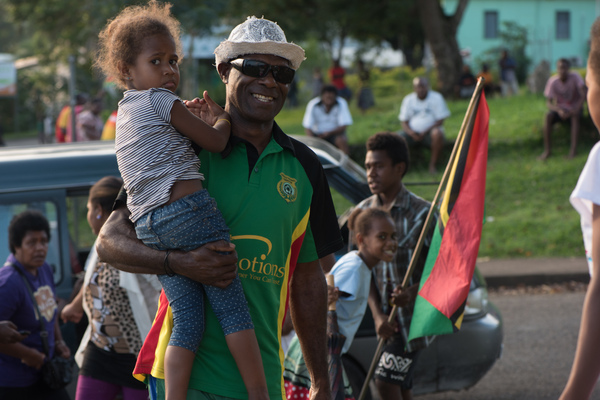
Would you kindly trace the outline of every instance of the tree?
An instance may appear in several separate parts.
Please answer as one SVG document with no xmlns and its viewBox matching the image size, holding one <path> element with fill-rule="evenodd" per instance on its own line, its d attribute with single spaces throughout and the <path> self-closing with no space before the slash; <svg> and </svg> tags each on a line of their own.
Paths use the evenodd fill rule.
<svg viewBox="0 0 600 400">
<path fill-rule="evenodd" d="M 462 58 L 459 51 L 459 47 L 456 38 L 456 33 L 469 0 L 460 0 L 453 15 L 448 16 L 444 12 L 439 0 L 420 0 L 417 1 L 421 23 L 425 33 L 425 37 L 430 46 L 436 62 L 437 78 L 439 86 L 439 90 L 445 95 L 451 94 L 454 86 L 458 80 L 462 66 Z"/>
</svg>

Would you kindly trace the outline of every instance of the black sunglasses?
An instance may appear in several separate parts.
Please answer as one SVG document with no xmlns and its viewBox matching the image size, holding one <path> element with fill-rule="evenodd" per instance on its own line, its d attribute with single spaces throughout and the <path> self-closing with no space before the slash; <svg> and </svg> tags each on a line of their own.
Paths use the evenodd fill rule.
<svg viewBox="0 0 600 400">
<path fill-rule="evenodd" d="M 256 78 L 264 78 L 271 71 L 275 80 L 280 83 L 285 84 L 289 84 L 293 81 L 295 74 L 295 70 L 285 66 L 274 66 L 258 60 L 236 59 L 229 62 L 233 67 L 245 75 Z"/>
</svg>

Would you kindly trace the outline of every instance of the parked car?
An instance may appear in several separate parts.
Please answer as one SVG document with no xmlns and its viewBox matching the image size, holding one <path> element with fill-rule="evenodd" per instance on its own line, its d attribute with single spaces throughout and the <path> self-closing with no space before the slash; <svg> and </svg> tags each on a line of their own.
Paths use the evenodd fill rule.
<svg viewBox="0 0 600 400">
<path fill-rule="evenodd" d="M 72 291 L 75 273 L 83 266 L 94 239 L 86 220 L 86 206 L 89 189 L 97 180 L 108 175 L 119 176 L 113 142 L 87 142 L 0 148 L 0 260 L 5 260 L 8 254 L 7 227 L 13 215 L 27 208 L 39 209 L 48 217 L 52 229 L 47 260 L 53 268 L 57 294 L 60 298 L 68 299 Z M 499 311 L 488 299 L 485 279 L 476 271 L 471 287 L 461 331 L 451 335 L 439 336 L 422 354 L 415 377 L 414 394 L 466 389 L 477 383 L 491 368 L 502 352 L 502 321 Z M 316 138 L 297 136 L 296 138 L 311 147 L 322 163 L 330 186 L 337 198 L 343 195 L 349 207 L 370 195 L 364 169 L 327 142 Z M 350 349 L 343 359 L 346 370 L 358 396 L 378 343 L 372 318 L 368 311 Z M 376 391 L 371 391 L 367 398 L 376 398 Z"/>
</svg>

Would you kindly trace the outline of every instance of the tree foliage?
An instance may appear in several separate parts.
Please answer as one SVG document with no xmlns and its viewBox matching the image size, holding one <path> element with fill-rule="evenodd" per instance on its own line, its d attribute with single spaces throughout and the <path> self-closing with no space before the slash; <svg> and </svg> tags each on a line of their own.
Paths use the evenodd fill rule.
<svg viewBox="0 0 600 400">
<path fill-rule="evenodd" d="M 455 84 L 458 80 L 462 66 L 462 61 L 456 37 L 457 30 L 469 0 L 459 0 L 454 14 L 450 15 L 446 15 L 441 5 L 439 0 L 418 0 L 420 20 L 424 30 L 426 39 L 429 43 L 435 59 L 439 89 L 445 96 L 451 94 Z"/>
<path fill-rule="evenodd" d="M 460 70 L 460 57 L 455 37 L 457 28 L 468 0 L 460 0 L 455 15 L 445 16 L 438 0 L 380 0 L 374 3 L 361 0 L 223 0 L 219 1 L 197 0 L 172 0 L 174 15 L 181 21 L 184 32 L 193 37 L 204 35 L 215 25 L 236 25 L 249 15 L 261 16 L 278 22 L 285 30 L 288 40 L 305 43 L 312 58 L 320 63 L 340 58 L 341 47 L 350 38 L 363 44 L 357 54 L 384 41 L 403 52 L 407 63 L 414 68 L 421 64 L 425 39 L 429 41 L 435 56 L 439 81 L 443 83 L 443 92 L 454 83 Z M 20 85 L 20 109 L 26 109 L 25 97 L 36 97 L 54 105 L 54 112 L 64 104 L 67 91 L 68 59 L 72 54 L 76 56 L 77 89 L 94 94 L 102 89 L 103 77 L 96 75 L 91 67 L 95 56 L 98 33 L 110 18 L 114 17 L 124 6 L 139 4 L 140 0 L 14 0 L 0 0 L 0 51 L 14 54 L 17 58 L 36 57 L 42 70 L 36 72 L 20 71 L 18 76 L 36 84 Z M 199 76 L 197 63 L 188 57 L 182 63 L 182 88 L 190 89 L 182 95 L 190 97 L 198 92 L 195 78 Z M 189 47 L 183 50 L 189 55 L 194 49 Z"/>
</svg>

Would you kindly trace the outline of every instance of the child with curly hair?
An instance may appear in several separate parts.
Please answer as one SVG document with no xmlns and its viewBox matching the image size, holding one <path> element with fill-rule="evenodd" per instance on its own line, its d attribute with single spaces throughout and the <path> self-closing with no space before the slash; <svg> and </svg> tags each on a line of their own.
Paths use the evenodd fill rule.
<svg viewBox="0 0 600 400">
<path fill-rule="evenodd" d="M 174 249 L 189 251 L 207 243 L 222 240 L 229 241 L 229 230 L 214 200 L 202 186 L 203 175 L 199 171 L 199 161 L 191 145 L 192 141 L 206 151 L 221 152 L 226 146 L 231 130 L 229 115 L 204 92 L 202 101 L 202 119 L 191 113 L 175 94 L 180 76 L 178 64 L 181 58 L 180 24 L 170 13 L 171 5 L 152 0 L 147 5 L 127 7 L 108 23 L 99 36 L 99 52 L 96 64 L 126 90 L 118 108 L 115 144 L 118 164 L 127 194 L 127 204 L 138 238 L 150 247 L 165 251 L 165 275 L 158 275 L 172 310 L 174 325 L 165 356 L 165 394 L 167 399 L 185 399 L 194 358 L 204 331 L 204 292 L 221 324 L 227 343 L 240 371 L 250 399 L 268 399 L 265 375 L 253 325 L 239 277 L 225 289 L 203 285 L 188 278 L 172 273 L 168 261 L 169 252 Z"/>
</svg>

